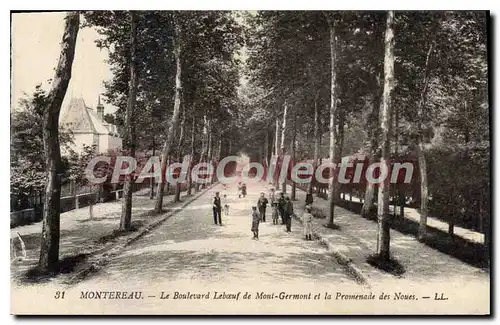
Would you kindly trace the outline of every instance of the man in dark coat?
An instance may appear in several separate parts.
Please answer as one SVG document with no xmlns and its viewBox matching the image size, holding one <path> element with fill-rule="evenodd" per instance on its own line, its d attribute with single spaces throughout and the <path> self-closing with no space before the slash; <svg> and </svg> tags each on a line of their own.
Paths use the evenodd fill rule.
<svg viewBox="0 0 500 325">
<path fill-rule="evenodd" d="M 306 195 L 305 204 L 307 206 L 312 206 L 313 202 L 313 196 L 311 190 L 309 190 Z"/>
<path fill-rule="evenodd" d="M 213 199 L 213 213 L 214 221 L 215 225 L 220 224 L 218 225 L 222 226 L 221 215 L 221 200 L 219 196 L 219 192 L 216 192 L 215 196 Z"/>
<path fill-rule="evenodd" d="M 291 219 L 294 212 L 293 209 L 293 203 L 291 202 L 289 197 L 287 196 L 285 200 L 286 202 L 284 208 L 284 217 L 286 228 L 286 232 L 291 232 Z"/>
<path fill-rule="evenodd" d="M 268 200 L 263 192 L 261 192 L 261 195 L 258 200 L 257 205 L 259 212 L 261 221 L 264 222 L 266 221 L 265 217 L 267 204 L 268 204 Z"/>
<path fill-rule="evenodd" d="M 285 224 L 284 214 L 284 210 L 286 202 L 284 196 L 285 195 L 281 192 L 277 200 L 277 203 L 278 211 L 280 215 L 282 223 L 280 224 Z"/>
</svg>

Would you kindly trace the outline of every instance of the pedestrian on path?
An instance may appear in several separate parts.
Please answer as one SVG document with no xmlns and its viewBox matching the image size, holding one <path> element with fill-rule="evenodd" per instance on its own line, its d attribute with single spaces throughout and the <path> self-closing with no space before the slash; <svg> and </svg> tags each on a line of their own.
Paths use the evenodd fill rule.
<svg viewBox="0 0 500 325">
<path fill-rule="evenodd" d="M 272 215 L 273 225 L 278 225 L 279 223 L 279 215 L 278 208 L 276 204 L 275 203 L 272 207 Z"/>
<path fill-rule="evenodd" d="M 247 188 L 245 183 L 242 183 L 241 187 L 241 191 L 243 198 L 247 195 Z"/>
<path fill-rule="evenodd" d="M 305 211 L 302 216 L 303 228 L 304 235 L 306 240 L 312 240 L 312 215 L 311 213 L 312 209 L 310 205 L 306 205 Z"/>
<path fill-rule="evenodd" d="M 271 206 L 277 205 L 276 204 L 276 198 L 275 189 L 273 188 L 271 188 L 269 195 L 269 199 Z"/>
<path fill-rule="evenodd" d="M 312 191 L 309 189 L 306 195 L 305 204 L 306 206 L 310 206 L 312 207 L 313 202 L 313 198 Z"/>
<path fill-rule="evenodd" d="M 287 196 L 285 199 L 286 202 L 284 208 L 284 217 L 286 228 L 286 232 L 291 232 L 291 219 L 294 212 L 293 209 L 293 203 L 291 202 L 289 197 Z"/>
<path fill-rule="evenodd" d="M 277 203 L 278 210 L 281 218 L 281 224 L 285 224 L 285 214 L 284 210 L 285 210 L 286 201 L 283 192 L 281 192 L 278 198 Z"/>
<path fill-rule="evenodd" d="M 215 196 L 213 199 L 213 211 L 214 223 L 215 225 L 220 224 L 218 225 L 222 226 L 221 213 L 221 200 L 219 196 L 219 192 L 217 192 L 216 191 Z"/>
<path fill-rule="evenodd" d="M 262 191 L 258 200 L 257 205 L 259 211 L 260 217 L 262 222 L 266 222 L 265 213 L 266 215 L 266 210 L 268 202 L 267 198 L 265 197 L 265 193 L 263 192 Z"/>
<path fill-rule="evenodd" d="M 254 205 L 252 208 L 252 215 L 251 213 L 252 219 L 252 226 L 251 230 L 253 233 L 253 239 L 257 239 L 258 241 L 259 224 L 260 220 L 260 216 L 258 212 L 257 213 L 257 209 Z"/>
<path fill-rule="evenodd" d="M 238 189 L 237 187 L 238 191 L 238 198 L 241 198 L 242 194 L 242 184 L 240 181 L 238 184 Z"/>
</svg>

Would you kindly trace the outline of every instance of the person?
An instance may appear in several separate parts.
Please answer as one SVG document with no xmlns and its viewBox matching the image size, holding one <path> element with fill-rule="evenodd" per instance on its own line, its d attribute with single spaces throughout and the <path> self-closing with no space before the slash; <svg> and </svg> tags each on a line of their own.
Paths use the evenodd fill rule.
<svg viewBox="0 0 500 325">
<path fill-rule="evenodd" d="M 271 188 L 269 195 L 269 199 L 271 206 L 275 205 L 276 204 L 276 200 L 275 189 L 273 188 Z"/>
<path fill-rule="evenodd" d="M 218 225 L 222 226 L 221 215 L 221 200 L 219 196 L 219 192 L 216 192 L 213 201 L 213 213 L 214 221 L 215 225 L 220 224 Z"/>
<path fill-rule="evenodd" d="M 313 202 L 313 197 L 311 189 L 309 189 L 306 195 L 305 204 L 307 206 L 312 206 Z"/>
<path fill-rule="evenodd" d="M 245 197 L 247 193 L 247 191 L 246 184 L 244 183 L 242 183 L 241 188 L 242 196 Z"/>
<path fill-rule="evenodd" d="M 273 205 L 272 206 L 272 215 L 273 225 L 278 225 L 279 223 L 279 215 L 278 208 L 276 204 L 275 204 Z"/>
<path fill-rule="evenodd" d="M 281 218 L 281 224 L 285 224 L 284 211 L 285 205 L 286 203 L 283 192 L 281 192 L 277 200 L 276 204 L 278 208 L 279 213 Z"/>
<path fill-rule="evenodd" d="M 293 209 L 293 203 L 291 202 L 289 197 L 288 196 L 285 198 L 284 215 L 284 219 L 286 227 L 286 232 L 291 232 L 291 219 L 294 212 Z"/>
<path fill-rule="evenodd" d="M 238 198 L 241 198 L 242 194 L 242 184 L 240 181 L 238 184 Z"/>
<path fill-rule="evenodd" d="M 262 191 L 258 200 L 257 205 L 261 219 L 262 222 L 266 222 L 266 218 L 265 217 L 268 200 L 263 192 Z"/>
<path fill-rule="evenodd" d="M 251 230 L 253 233 L 253 239 L 258 239 L 259 225 L 260 220 L 260 216 L 258 212 L 257 213 L 257 209 L 254 205 L 252 208 L 252 215 L 251 213 L 252 219 L 252 226 Z"/>
<path fill-rule="evenodd" d="M 310 205 L 306 205 L 305 211 L 302 216 L 303 228 L 304 235 L 306 240 L 312 240 L 312 215 L 311 213 L 312 209 Z"/>
</svg>

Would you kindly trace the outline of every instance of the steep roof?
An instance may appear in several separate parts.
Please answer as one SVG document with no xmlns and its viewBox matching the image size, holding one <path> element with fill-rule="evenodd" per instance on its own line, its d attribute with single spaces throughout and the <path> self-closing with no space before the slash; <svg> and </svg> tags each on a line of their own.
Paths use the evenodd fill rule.
<svg viewBox="0 0 500 325">
<path fill-rule="evenodd" d="M 117 131 L 116 126 L 107 123 L 101 120 L 93 109 L 87 106 L 82 98 L 72 98 L 70 102 L 60 119 L 60 124 L 68 128 L 74 132 L 84 132 L 100 134 L 110 134 L 117 135 Z"/>
</svg>

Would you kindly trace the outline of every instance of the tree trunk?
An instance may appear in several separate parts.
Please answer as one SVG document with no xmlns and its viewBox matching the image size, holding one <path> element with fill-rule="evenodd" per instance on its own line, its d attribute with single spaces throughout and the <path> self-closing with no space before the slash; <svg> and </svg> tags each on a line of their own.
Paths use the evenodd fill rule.
<svg viewBox="0 0 500 325">
<path fill-rule="evenodd" d="M 341 108 L 337 108 L 338 113 L 338 117 L 339 119 L 337 124 L 338 124 L 337 144 L 335 153 L 336 161 L 339 163 L 343 162 L 342 161 L 342 155 L 344 140 L 344 133 L 345 115 Z M 340 197 L 340 183 L 336 182 L 337 188 L 336 192 L 338 196 L 339 199 Z M 345 195 L 344 198 L 345 200 Z"/>
<path fill-rule="evenodd" d="M 222 135 L 220 135 L 218 141 L 217 156 L 216 154 L 215 160 L 216 162 L 214 168 L 214 176 L 212 179 L 212 183 L 217 182 L 218 182 L 218 178 L 217 175 L 216 170 L 221 159 L 222 145 Z"/>
<path fill-rule="evenodd" d="M 212 162 L 212 156 L 213 152 L 212 147 L 212 133 L 211 122 L 209 119 L 208 126 L 208 142 L 207 149 L 208 147 L 207 158 L 207 162 L 210 163 Z"/>
<path fill-rule="evenodd" d="M 150 198 L 151 200 L 154 199 L 154 193 L 155 183 L 155 179 L 156 178 L 152 177 L 150 179 Z M 155 143 L 154 138 L 153 136 L 152 145 L 152 155 L 154 158 L 155 154 Z M 152 171 L 154 172 L 154 164 L 152 167 Z"/>
<path fill-rule="evenodd" d="M 193 105 L 193 117 L 192 122 L 191 143 L 191 149 L 190 160 L 188 169 L 187 180 L 187 191 L 186 195 L 190 196 L 191 194 L 192 196 L 192 176 L 191 178 L 192 165 L 194 161 L 195 145 L 195 118 L 194 114 L 195 110 Z"/>
<path fill-rule="evenodd" d="M 183 156 L 183 152 L 182 147 L 183 149 L 184 136 L 185 116 L 185 110 L 183 109 L 182 119 L 181 121 L 180 128 L 180 132 L 178 144 L 178 151 L 177 149 L 178 155 L 178 162 L 182 162 Z M 181 183 L 177 182 L 175 190 L 174 198 L 173 202 L 179 202 L 180 200 L 181 188 Z M 180 175 L 180 173 L 178 177 L 182 176 Z"/>
<path fill-rule="evenodd" d="M 318 98 L 320 93 L 321 92 L 317 91 L 314 100 L 314 147 L 313 170 L 313 175 L 315 175 L 315 172 L 318 166 L 319 152 L 320 141 L 319 122 L 319 115 Z M 307 191 L 312 193 L 313 186 L 314 181 L 315 177 L 313 176 L 310 183 L 308 185 Z"/>
<path fill-rule="evenodd" d="M 165 181 L 163 176 L 167 167 L 167 160 L 170 153 L 175 131 L 176 130 L 179 119 L 182 86 L 181 79 L 181 73 L 182 69 L 181 62 L 181 33 L 179 24 L 175 21 L 174 51 L 174 55 L 176 64 L 175 89 L 174 107 L 173 112 L 169 126 L 167 138 L 164 144 L 162 152 L 161 161 L 162 181 L 158 184 L 157 191 L 157 196 L 155 208 L 156 213 L 162 213 L 163 200 Z"/>
<path fill-rule="evenodd" d="M 419 140 L 417 147 L 417 154 L 419 167 L 420 179 L 420 190 L 421 194 L 420 205 L 420 221 L 419 226 L 418 237 L 421 241 L 425 237 L 427 228 L 428 206 L 427 204 L 428 200 L 428 191 L 427 170 L 426 161 L 424 153 L 424 145 L 422 140 L 421 142 L 421 136 Z"/>
<path fill-rule="evenodd" d="M 426 98 L 429 80 L 430 68 L 430 58 L 435 44 L 431 43 L 428 50 L 426 59 L 423 86 L 418 107 L 418 132 L 417 136 L 418 140 L 417 147 L 417 157 L 419 166 L 420 178 L 420 221 L 418 235 L 418 239 L 421 240 L 425 237 L 427 229 L 428 205 L 428 188 L 427 173 L 426 160 L 424 152 L 424 143 L 422 126 L 425 116 L 424 112 L 426 103 Z"/>
<path fill-rule="evenodd" d="M 135 124 L 134 113 L 136 102 L 137 84 L 136 57 L 137 35 L 137 17 L 135 11 L 130 11 L 130 61 L 129 65 L 130 73 L 129 91 L 125 119 L 125 129 L 123 143 L 123 147 L 130 157 L 135 157 Z M 134 179 L 133 175 L 128 175 L 125 177 L 122 203 L 122 210 L 119 229 L 123 231 L 125 230 L 129 230 L 131 225 L 132 205 L 132 199 Z"/>
<path fill-rule="evenodd" d="M 275 125 L 275 136 L 274 151 L 274 155 L 277 156 L 279 155 L 279 146 L 280 142 L 279 139 L 280 129 L 279 122 L 279 118 L 277 115 Z"/>
<path fill-rule="evenodd" d="M 264 156 L 264 162 L 266 171 L 269 165 L 269 131 L 267 128 L 265 131 L 265 139 Z"/>
<path fill-rule="evenodd" d="M 296 114 L 296 110 L 294 110 L 293 113 L 293 131 L 291 147 L 291 157 L 292 167 L 295 166 L 296 152 L 296 133 L 297 135 L 296 124 L 297 118 Z M 291 183 L 291 194 L 290 199 L 293 201 L 297 200 L 296 199 L 296 184 L 294 180 L 292 178 Z"/>
<path fill-rule="evenodd" d="M 380 79 L 377 75 L 374 85 L 375 90 L 373 96 L 372 108 L 369 116 L 369 120 L 367 124 L 368 129 L 368 133 L 370 144 L 370 150 L 368 162 L 368 166 L 372 165 L 376 162 L 378 154 L 378 134 L 379 136 L 378 128 L 379 112 L 380 102 L 379 89 L 380 83 Z M 362 208 L 361 215 L 366 218 L 372 217 L 369 215 L 374 208 L 375 188 L 374 184 L 370 182 L 366 181 L 366 186 L 364 196 L 364 202 Z"/>
<path fill-rule="evenodd" d="M 332 17 L 328 17 L 329 31 L 329 39 L 331 62 L 331 91 L 330 114 L 330 159 L 331 163 L 337 163 L 336 151 L 337 145 L 336 130 L 337 102 L 336 81 L 337 77 L 336 70 L 337 59 L 336 36 L 336 20 Z M 328 227 L 334 227 L 334 214 L 337 197 L 336 190 L 337 188 L 335 176 L 331 175 L 329 186 L 329 218 Z M 331 169 L 331 173 L 335 175 L 335 170 Z"/>
<path fill-rule="evenodd" d="M 399 151 L 398 153 L 399 147 L 399 109 L 396 107 L 394 110 L 394 133 L 393 131 L 394 137 L 394 155 L 396 160 L 399 160 Z M 395 218 L 397 215 L 397 211 L 398 205 L 401 205 L 401 193 L 399 184 L 396 181 L 396 184 L 391 184 L 395 190 L 394 193 L 395 200 L 394 201 L 394 209 L 393 214 Z"/>
<path fill-rule="evenodd" d="M 393 29 L 394 11 L 388 11 L 385 38 L 384 76 L 384 86 L 382 100 L 382 105 L 380 115 L 381 145 L 382 150 L 380 162 L 382 166 L 389 167 L 391 136 L 391 125 L 390 121 L 391 111 L 391 99 L 394 82 L 394 34 Z M 381 260 L 389 260 L 390 256 L 390 224 L 389 205 L 390 175 L 387 176 L 384 181 L 380 182 L 378 194 L 378 225 L 377 248 L 377 253 Z"/>
<path fill-rule="evenodd" d="M 204 119 L 203 131 L 202 140 L 202 149 L 200 155 L 200 163 L 202 163 L 206 162 L 207 151 L 208 139 L 208 121 L 206 113 L 205 112 Z M 195 185 L 196 189 L 197 193 L 200 189 L 201 185 L 199 182 Z"/>
<path fill-rule="evenodd" d="M 95 201 L 96 194 L 92 193 L 92 188 L 90 187 L 89 204 L 89 220 L 93 220 L 94 215 L 93 212 L 93 208 Z"/>
<path fill-rule="evenodd" d="M 71 73 L 74 56 L 76 41 L 79 28 L 80 18 L 78 12 L 67 13 L 65 20 L 65 25 L 61 45 L 61 51 L 55 75 L 52 84 L 52 88 L 48 95 L 48 104 L 45 108 L 43 115 L 43 135 L 44 151 L 46 166 L 46 171 L 45 198 L 43 206 L 43 219 L 39 265 L 40 269 L 48 271 L 58 266 L 59 258 L 60 224 L 60 206 L 61 184 L 62 167 L 59 138 L 59 117 L 62 103 L 64 99 L 71 77 Z"/>
<path fill-rule="evenodd" d="M 287 121 L 288 105 L 286 101 L 285 100 L 283 112 L 282 126 L 281 135 L 280 154 L 283 158 L 286 152 L 285 147 L 285 141 L 286 133 Z M 282 184 L 282 191 L 285 195 L 286 193 L 286 176 L 285 179 Z M 280 167 L 283 168 L 283 166 Z M 287 171 L 282 171 L 285 172 Z"/>
</svg>

